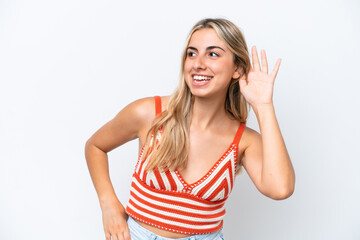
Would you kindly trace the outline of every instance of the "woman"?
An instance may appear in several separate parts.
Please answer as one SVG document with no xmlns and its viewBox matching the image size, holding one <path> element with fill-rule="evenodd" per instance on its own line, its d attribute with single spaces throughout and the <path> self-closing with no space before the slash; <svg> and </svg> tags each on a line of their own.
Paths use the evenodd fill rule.
<svg viewBox="0 0 360 240">
<path fill-rule="evenodd" d="M 265 51 L 261 50 L 261 66 L 256 48 L 252 48 L 252 68 L 250 61 L 246 43 L 239 29 L 230 21 L 223 19 L 203 19 L 195 25 L 189 35 L 182 59 L 182 72 L 179 86 L 175 93 L 169 97 L 144 98 L 129 104 L 113 119 L 96 132 L 86 143 L 86 157 L 90 173 L 100 201 L 106 239 L 184 239 L 223 239 L 221 231 L 225 212 L 224 203 L 232 189 L 235 176 L 243 166 L 260 192 L 273 199 L 285 199 L 293 193 L 295 178 L 293 168 L 276 119 L 272 98 L 274 81 L 280 65 L 281 59 L 277 61 L 273 70 L 269 75 Z M 107 152 L 135 138 L 139 138 L 140 154 L 135 170 L 131 187 L 131 197 L 125 209 L 116 196 L 109 177 L 108 168 Z M 245 126 L 248 110 L 249 103 L 256 114 L 261 134 Z"/>
</svg>

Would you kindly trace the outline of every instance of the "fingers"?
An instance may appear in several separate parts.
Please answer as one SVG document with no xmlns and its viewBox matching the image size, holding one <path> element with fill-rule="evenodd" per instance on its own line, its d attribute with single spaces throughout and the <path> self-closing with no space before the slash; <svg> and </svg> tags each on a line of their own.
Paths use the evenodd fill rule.
<svg viewBox="0 0 360 240">
<path fill-rule="evenodd" d="M 106 239 L 107 240 L 131 240 L 130 235 L 129 229 L 125 229 L 124 231 L 120 232 L 115 231 L 111 232 L 107 232 L 105 233 Z"/>
<path fill-rule="evenodd" d="M 262 72 L 267 73 L 268 73 L 268 67 L 266 55 L 265 50 L 261 50 L 261 60 L 262 68 Z"/>
<path fill-rule="evenodd" d="M 124 232 L 124 240 L 131 240 L 130 235 L 130 233 L 128 229 L 127 228 Z"/>
<path fill-rule="evenodd" d="M 105 206 L 102 208 L 103 214 L 103 224 L 106 240 L 130 240 L 130 235 L 128 226 L 127 221 L 127 215 L 124 211 L 119 201 L 118 204 L 109 205 Z"/>
<path fill-rule="evenodd" d="M 261 66 L 258 56 L 256 46 L 253 46 L 252 49 L 252 53 L 253 69 L 251 70 L 256 71 L 260 71 L 265 73 L 268 74 L 268 64 L 265 50 L 261 50 L 260 52 L 261 56 Z"/>
<path fill-rule="evenodd" d="M 270 75 L 272 79 L 275 79 L 277 75 L 281 62 L 281 58 L 279 58 L 276 62 L 273 70 L 271 74 Z"/>
<path fill-rule="evenodd" d="M 105 233 L 106 239 L 107 240 L 111 240 L 111 234 L 109 233 Z"/>
<path fill-rule="evenodd" d="M 106 236 L 106 240 L 131 240 L 130 235 L 129 233 L 126 234 L 125 232 L 124 234 L 116 235 L 117 234 Z"/>
<path fill-rule="evenodd" d="M 257 52 L 256 46 L 253 46 L 252 49 L 252 56 L 253 70 L 256 71 L 260 71 L 260 64 Z"/>
</svg>

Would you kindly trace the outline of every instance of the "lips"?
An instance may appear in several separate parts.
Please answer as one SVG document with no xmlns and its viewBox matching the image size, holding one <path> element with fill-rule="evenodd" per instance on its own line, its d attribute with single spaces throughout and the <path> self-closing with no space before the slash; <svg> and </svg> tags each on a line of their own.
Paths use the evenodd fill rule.
<svg viewBox="0 0 360 240">
<path fill-rule="evenodd" d="M 197 86 L 201 86 L 205 85 L 213 78 L 212 76 L 202 75 L 192 75 L 193 83 L 193 85 Z"/>
</svg>

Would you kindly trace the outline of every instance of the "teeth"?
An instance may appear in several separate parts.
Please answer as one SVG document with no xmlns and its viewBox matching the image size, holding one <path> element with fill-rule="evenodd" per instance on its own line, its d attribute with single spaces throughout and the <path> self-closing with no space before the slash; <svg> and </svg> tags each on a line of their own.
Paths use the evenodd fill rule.
<svg viewBox="0 0 360 240">
<path fill-rule="evenodd" d="M 195 81 L 207 81 L 211 79 L 211 77 L 204 76 L 194 75 L 193 77 Z"/>
</svg>

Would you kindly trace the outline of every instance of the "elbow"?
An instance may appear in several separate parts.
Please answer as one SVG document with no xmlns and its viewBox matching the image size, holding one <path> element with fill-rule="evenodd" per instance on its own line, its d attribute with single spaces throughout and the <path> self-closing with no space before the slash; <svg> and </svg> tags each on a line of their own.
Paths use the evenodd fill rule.
<svg viewBox="0 0 360 240">
<path fill-rule="evenodd" d="M 264 184 L 259 190 L 266 196 L 274 200 L 283 200 L 288 198 L 294 193 L 295 185 L 295 181 L 283 181 L 285 182 L 274 184 L 268 185 L 264 186 Z"/>
<path fill-rule="evenodd" d="M 269 189 L 267 196 L 275 200 L 283 200 L 289 198 L 294 193 L 295 187 L 295 176 L 294 174 L 290 174 L 284 178 L 276 179 L 276 181 L 273 181 L 271 185 L 268 185 L 268 191 Z"/>
<path fill-rule="evenodd" d="M 287 190 L 280 191 L 276 194 L 271 197 L 272 199 L 277 200 L 283 200 L 288 198 L 293 194 L 294 190 L 295 189 L 285 189 Z"/>
<path fill-rule="evenodd" d="M 84 146 L 84 151 L 86 160 L 88 161 L 90 157 L 90 155 L 94 154 L 94 152 L 96 149 L 96 147 L 93 142 L 91 138 L 87 140 Z"/>
<path fill-rule="evenodd" d="M 89 159 L 89 153 L 91 144 L 89 140 L 87 140 L 84 146 L 84 149 L 85 159 L 87 163 Z"/>
<path fill-rule="evenodd" d="M 107 151 L 102 150 L 101 148 L 97 146 L 92 138 L 91 138 L 87 140 L 84 146 L 84 151 L 86 160 L 88 160 L 91 154 L 92 155 L 107 154 Z"/>
<path fill-rule="evenodd" d="M 84 150 L 85 154 L 87 153 L 89 149 L 92 144 L 90 140 L 91 139 L 88 139 L 85 144 L 84 146 Z"/>
<path fill-rule="evenodd" d="M 86 140 L 84 147 L 85 145 L 85 151 L 88 147 L 89 149 L 89 146 L 92 144 L 91 139 L 90 137 L 87 141 Z"/>
<path fill-rule="evenodd" d="M 294 192 L 294 184 L 292 184 L 292 185 L 284 187 L 277 189 L 277 191 L 273 192 L 269 197 L 275 200 L 283 200 L 289 198 Z"/>
</svg>

